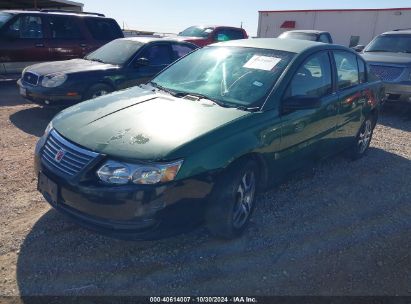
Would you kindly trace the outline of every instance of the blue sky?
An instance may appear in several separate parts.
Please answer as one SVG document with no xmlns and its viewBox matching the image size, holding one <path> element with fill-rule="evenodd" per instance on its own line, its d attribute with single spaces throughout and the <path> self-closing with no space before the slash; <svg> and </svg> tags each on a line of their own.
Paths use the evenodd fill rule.
<svg viewBox="0 0 411 304">
<path fill-rule="evenodd" d="M 133 29 L 148 30 L 160 32 L 172 32 L 176 33 L 192 25 L 210 24 L 239 26 L 243 22 L 244 27 L 251 36 L 256 35 L 258 20 L 258 10 L 311 9 L 359 8 L 386 8 L 411 7 L 411 0 L 346 0 L 342 1 L 322 0 L 206 0 L 199 1 L 195 0 L 121 0 L 113 1 L 91 0 L 76 0 L 85 4 L 84 9 L 87 11 L 100 12 L 116 19 L 122 27 L 123 21 L 127 27 Z"/>
</svg>

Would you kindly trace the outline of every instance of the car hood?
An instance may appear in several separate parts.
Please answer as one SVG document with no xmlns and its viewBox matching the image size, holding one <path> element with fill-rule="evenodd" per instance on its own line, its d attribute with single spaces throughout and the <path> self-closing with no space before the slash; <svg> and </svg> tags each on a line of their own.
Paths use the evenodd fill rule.
<svg viewBox="0 0 411 304">
<path fill-rule="evenodd" d="M 380 52 L 366 52 L 361 54 L 362 56 L 367 62 L 372 63 L 383 63 L 392 64 L 411 65 L 411 54 L 407 53 L 402 53 Z"/>
<path fill-rule="evenodd" d="M 81 103 L 63 111 L 53 119 L 53 126 L 62 136 L 79 145 L 94 151 L 109 155 L 115 158 L 137 160 L 166 160 L 168 155 L 182 145 L 187 145 L 193 140 L 217 128 L 249 113 L 238 109 L 221 107 L 207 100 L 195 101 L 182 98 L 176 98 L 164 93 L 156 93 L 149 89 L 136 87 L 118 92 Z"/>
<path fill-rule="evenodd" d="M 53 73 L 67 73 L 65 74 L 80 72 L 102 70 L 115 69 L 119 68 L 119 66 L 82 59 L 70 59 L 72 60 L 58 61 L 41 63 L 33 65 L 28 68 L 28 71 L 33 72 L 39 75 L 45 75 Z"/>
</svg>

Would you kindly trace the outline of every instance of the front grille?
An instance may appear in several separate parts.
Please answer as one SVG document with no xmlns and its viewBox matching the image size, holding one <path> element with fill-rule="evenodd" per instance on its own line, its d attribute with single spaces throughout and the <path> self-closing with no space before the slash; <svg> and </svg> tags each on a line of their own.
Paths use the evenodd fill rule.
<svg viewBox="0 0 411 304">
<path fill-rule="evenodd" d="M 31 72 L 25 72 L 23 75 L 23 81 L 32 85 L 38 85 L 39 77 L 38 75 Z"/>
<path fill-rule="evenodd" d="M 388 66 L 380 65 L 370 65 L 370 71 L 373 73 L 382 80 L 385 81 L 393 81 L 395 80 L 403 73 L 404 69 L 403 67 Z"/>
<path fill-rule="evenodd" d="M 54 130 L 52 129 L 43 148 L 41 158 L 44 165 L 45 165 L 56 174 L 73 177 L 79 173 L 92 161 L 100 154 L 79 147 L 69 142 L 60 135 Z"/>
</svg>

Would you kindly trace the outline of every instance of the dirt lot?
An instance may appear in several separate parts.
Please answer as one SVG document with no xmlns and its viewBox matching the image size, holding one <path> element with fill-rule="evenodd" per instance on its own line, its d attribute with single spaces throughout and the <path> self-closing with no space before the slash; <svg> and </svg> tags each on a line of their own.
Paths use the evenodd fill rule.
<svg viewBox="0 0 411 304">
<path fill-rule="evenodd" d="M 352 162 L 341 156 L 335 157 L 297 176 L 280 187 L 259 196 L 256 211 L 250 228 L 243 237 L 233 241 L 219 241 L 212 238 L 203 227 L 182 235 L 154 242 L 126 242 L 103 237 L 78 227 L 50 208 L 36 189 L 36 181 L 32 166 L 32 156 L 35 143 L 56 111 L 43 109 L 18 99 L 14 85 L 0 85 L 0 295 L 186 295 L 371 295 L 411 295 L 411 113 L 397 110 L 384 112 L 376 129 L 371 148 L 366 158 Z"/>
</svg>

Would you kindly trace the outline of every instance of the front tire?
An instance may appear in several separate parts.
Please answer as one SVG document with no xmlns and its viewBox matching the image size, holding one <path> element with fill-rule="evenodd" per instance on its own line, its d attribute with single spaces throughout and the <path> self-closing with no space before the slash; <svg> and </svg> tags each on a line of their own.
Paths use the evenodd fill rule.
<svg viewBox="0 0 411 304">
<path fill-rule="evenodd" d="M 106 95 L 112 92 L 113 91 L 111 87 L 105 84 L 95 84 L 88 89 L 84 97 L 84 100 L 94 99 L 95 98 Z"/>
<path fill-rule="evenodd" d="M 351 157 L 354 161 L 362 157 L 367 153 L 372 137 L 375 124 L 372 116 L 366 118 L 361 127 L 356 137 L 355 142 L 352 147 L 351 150 Z"/>
<path fill-rule="evenodd" d="M 206 212 L 206 224 L 209 231 L 214 235 L 221 238 L 230 239 L 240 235 L 247 226 L 254 208 L 258 177 L 258 170 L 257 165 L 253 160 L 248 160 L 236 164 L 229 168 L 218 180 L 209 201 Z"/>
</svg>

